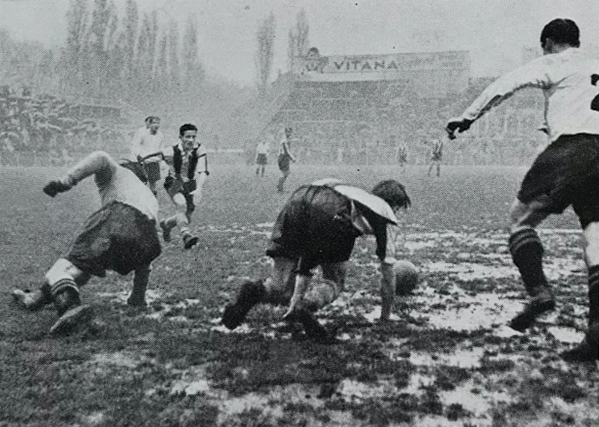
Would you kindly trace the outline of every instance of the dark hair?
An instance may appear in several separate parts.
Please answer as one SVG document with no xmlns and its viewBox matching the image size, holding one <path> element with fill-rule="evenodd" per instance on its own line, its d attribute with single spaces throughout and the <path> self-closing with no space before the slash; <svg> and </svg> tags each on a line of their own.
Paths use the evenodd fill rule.
<svg viewBox="0 0 599 427">
<path fill-rule="evenodd" d="M 397 181 L 393 180 L 384 180 L 375 185 L 372 191 L 372 193 L 386 201 L 392 208 L 400 207 L 406 209 L 411 206 L 411 201 L 403 185 Z"/>
<path fill-rule="evenodd" d="M 551 39 L 554 43 L 561 44 L 567 44 L 574 47 L 580 47 L 580 32 L 576 23 L 570 19 L 557 18 L 546 24 L 542 31 L 540 38 L 541 44 L 544 45 L 547 39 Z"/>
<path fill-rule="evenodd" d="M 184 136 L 185 132 L 188 131 L 196 131 L 196 133 L 198 129 L 195 125 L 188 123 L 186 123 L 181 126 L 179 130 L 179 136 Z"/>
</svg>

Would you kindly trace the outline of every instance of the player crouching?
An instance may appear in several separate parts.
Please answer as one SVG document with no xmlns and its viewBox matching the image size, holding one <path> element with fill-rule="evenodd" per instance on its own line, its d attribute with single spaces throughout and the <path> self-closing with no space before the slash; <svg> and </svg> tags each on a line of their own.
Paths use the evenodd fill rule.
<svg viewBox="0 0 599 427">
<path fill-rule="evenodd" d="M 79 288 L 88 282 L 92 275 L 104 277 L 108 269 L 124 275 L 134 270 L 133 289 L 127 301 L 130 306 L 145 306 L 145 294 L 152 262 L 162 252 L 156 228 L 158 212 L 158 202 L 152 192 L 137 175 L 128 168 L 129 162 L 119 165 L 105 152 L 98 151 L 89 155 L 73 167 L 62 179 L 50 181 L 42 190 L 53 198 L 59 193 L 67 191 L 85 178 L 93 175 L 100 194 L 102 207 L 90 216 L 64 256 L 58 259 L 46 274 L 44 282 L 38 290 L 30 292 L 17 289 L 13 291 L 14 300 L 24 308 L 32 311 L 40 309 L 51 302 L 55 305 L 59 318 L 50 330 L 51 334 L 67 333 L 75 326 L 91 316 L 91 307 L 80 303 Z"/>
<path fill-rule="evenodd" d="M 241 285 L 235 303 L 227 305 L 222 320 L 226 328 L 233 329 L 242 323 L 250 309 L 257 303 L 290 304 L 284 317 L 287 321 L 300 323 L 309 337 L 326 341 L 332 338 L 313 316 L 313 312 L 334 301 L 344 289 L 346 273 L 346 265 L 358 236 L 375 234 L 377 245 L 376 253 L 380 261 L 382 274 L 381 291 L 382 306 L 381 321 L 389 320 L 396 292 L 395 246 L 398 227 L 395 213 L 409 207 L 411 203 L 403 185 L 393 180 L 383 181 L 376 185 L 371 193 L 333 179 L 325 179 L 301 187 L 294 192 L 281 211 L 273 228 L 270 245 L 266 252 L 274 261 L 272 275 L 264 281 L 248 282 Z M 312 269 L 321 266 L 323 279 L 312 283 Z"/>
</svg>

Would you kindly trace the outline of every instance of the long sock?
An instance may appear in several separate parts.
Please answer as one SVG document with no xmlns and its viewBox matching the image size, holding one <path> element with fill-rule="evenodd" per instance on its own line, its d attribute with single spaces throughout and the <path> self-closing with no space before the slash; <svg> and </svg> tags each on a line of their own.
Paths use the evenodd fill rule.
<svg viewBox="0 0 599 427">
<path fill-rule="evenodd" d="M 509 246 L 513 261 L 519 270 L 526 289 L 530 296 L 535 296 L 541 291 L 548 288 L 548 283 L 543 271 L 542 265 L 543 247 L 536 231 L 529 228 L 517 232 L 509 237 Z"/>
<path fill-rule="evenodd" d="M 589 298 L 589 325 L 595 323 L 599 323 L 599 265 L 589 268 L 588 276 L 589 284 L 589 290 L 588 294 Z"/>
</svg>

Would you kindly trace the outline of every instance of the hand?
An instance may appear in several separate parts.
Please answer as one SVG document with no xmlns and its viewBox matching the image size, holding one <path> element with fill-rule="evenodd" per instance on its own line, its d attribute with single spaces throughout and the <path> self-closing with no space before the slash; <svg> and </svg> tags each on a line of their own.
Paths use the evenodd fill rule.
<svg viewBox="0 0 599 427">
<path fill-rule="evenodd" d="M 453 118 L 448 121 L 445 129 L 447 132 L 450 139 L 455 139 L 455 133 L 456 129 L 460 134 L 461 133 L 469 129 L 473 121 L 468 119 L 460 118 Z"/>
<path fill-rule="evenodd" d="M 57 180 L 53 180 L 46 184 L 43 188 L 44 193 L 50 196 L 50 197 L 54 197 L 59 193 L 67 191 L 72 187 L 66 184 L 65 184 L 61 181 Z"/>
</svg>

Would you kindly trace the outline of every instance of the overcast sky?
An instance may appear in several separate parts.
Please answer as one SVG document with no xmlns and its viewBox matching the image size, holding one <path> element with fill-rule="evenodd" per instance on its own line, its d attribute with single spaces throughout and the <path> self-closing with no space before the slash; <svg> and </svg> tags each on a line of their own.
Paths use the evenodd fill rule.
<svg viewBox="0 0 599 427">
<path fill-rule="evenodd" d="M 274 72 L 286 68 L 287 33 L 294 23 L 298 12 L 303 8 L 306 12 L 310 28 L 310 45 L 318 47 L 322 55 L 367 54 L 419 51 L 467 50 L 471 52 L 473 74 L 478 75 L 495 75 L 521 64 L 523 46 L 537 46 L 541 28 L 550 20 L 557 17 L 573 18 L 580 26 L 582 44 L 599 44 L 599 0 L 593 0 L 327 0 L 136 0 L 142 11 L 159 9 L 161 19 L 172 18 L 183 23 L 189 14 L 197 20 L 200 33 L 200 52 L 203 63 L 208 71 L 243 84 L 253 83 L 255 74 L 253 58 L 256 50 L 256 28 L 271 10 L 276 18 L 277 32 Z M 71 0 L 0 0 L 0 27 L 19 40 L 35 40 L 54 47 L 62 45 L 65 38 L 65 14 Z M 113 0 L 122 11 L 125 0 Z"/>
</svg>

